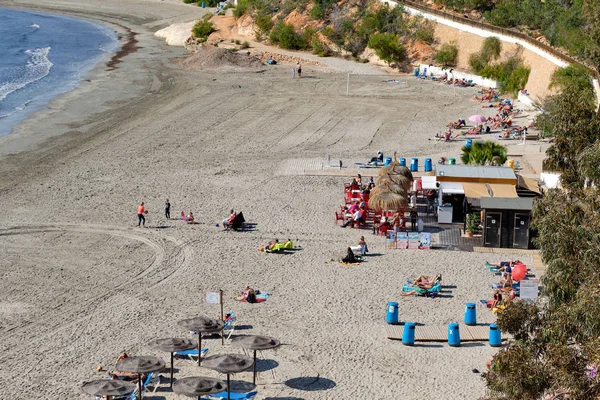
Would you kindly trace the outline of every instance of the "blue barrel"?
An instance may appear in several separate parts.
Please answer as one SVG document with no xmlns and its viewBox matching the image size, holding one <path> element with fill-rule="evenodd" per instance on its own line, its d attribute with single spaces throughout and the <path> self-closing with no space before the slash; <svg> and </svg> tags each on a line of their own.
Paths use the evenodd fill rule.
<svg viewBox="0 0 600 400">
<path fill-rule="evenodd" d="M 418 158 L 412 158 L 410 166 L 410 171 L 414 171 L 412 172 L 418 171 Z"/>
<path fill-rule="evenodd" d="M 398 322 L 398 302 L 389 302 L 388 305 L 387 309 L 386 322 L 389 324 L 397 324 Z"/>
<path fill-rule="evenodd" d="M 460 346 L 460 338 L 459 325 L 456 323 L 450 323 L 448 326 L 448 344 L 451 346 Z"/>
<path fill-rule="evenodd" d="M 418 66 L 417 68 L 415 68 L 413 73 L 414 75 L 414 76 L 418 77 L 420 73 Z"/>
<path fill-rule="evenodd" d="M 406 159 L 404 158 L 399 158 L 399 162 L 400 166 L 402 166 L 406 167 Z"/>
<path fill-rule="evenodd" d="M 392 162 L 392 158 L 390 157 L 386 157 L 384 162 L 384 166 L 386 166 L 390 164 Z"/>
<path fill-rule="evenodd" d="M 202 2 L 201 4 L 201 8 L 205 8 L 205 2 Z"/>
<path fill-rule="evenodd" d="M 499 347 L 502 345 L 500 328 L 498 328 L 496 324 L 492 324 L 490 325 L 489 338 L 489 345 L 493 347 Z"/>
<path fill-rule="evenodd" d="M 466 325 L 476 325 L 476 305 L 473 303 L 467 303 L 466 306 L 464 321 Z"/>
<path fill-rule="evenodd" d="M 472 144 L 472 139 L 468 138 L 467 140 L 466 138 L 465 146 L 466 148 L 470 148 Z"/>
<path fill-rule="evenodd" d="M 424 168 L 426 172 L 428 172 L 432 171 L 432 159 L 430 158 L 426 158 L 424 162 Z"/>
<path fill-rule="evenodd" d="M 402 339 L 402 343 L 405 345 L 410 346 L 414 345 L 415 337 L 415 323 L 409 322 L 405 322 L 404 327 Z"/>
</svg>

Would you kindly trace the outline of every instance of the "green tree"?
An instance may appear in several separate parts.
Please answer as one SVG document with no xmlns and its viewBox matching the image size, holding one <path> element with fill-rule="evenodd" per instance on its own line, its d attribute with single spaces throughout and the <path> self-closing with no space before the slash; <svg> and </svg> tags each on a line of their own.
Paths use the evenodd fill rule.
<svg viewBox="0 0 600 400">
<path fill-rule="evenodd" d="M 271 16 L 265 13 L 260 12 L 256 15 L 255 19 L 255 23 L 258 29 L 255 33 L 257 39 L 261 40 L 264 36 L 269 34 L 272 29 L 274 25 L 273 21 Z"/>
<path fill-rule="evenodd" d="M 273 43 L 287 49 L 299 50 L 307 47 L 307 44 L 304 40 L 302 36 L 297 33 L 292 25 L 286 24 L 280 20 L 270 34 L 270 38 Z"/>
<path fill-rule="evenodd" d="M 503 146 L 489 140 L 484 142 L 475 142 L 469 147 L 465 146 L 461 149 L 462 151 L 461 159 L 463 164 L 478 165 L 501 165 L 505 163 L 507 158 L 506 153 L 506 148 Z"/>
<path fill-rule="evenodd" d="M 403 46 L 399 42 L 399 37 L 392 33 L 387 34 L 375 34 L 371 36 L 368 43 L 368 47 L 374 50 L 378 57 L 389 64 L 396 63 L 400 63 L 404 61 L 406 57 L 406 51 Z"/>
<path fill-rule="evenodd" d="M 435 55 L 435 61 L 445 67 L 456 66 L 458 57 L 458 49 L 455 42 L 449 43 L 444 43 Z"/>
<path fill-rule="evenodd" d="M 214 27 L 212 22 L 208 20 L 202 19 L 204 20 L 199 21 L 193 26 L 192 30 L 193 36 L 200 39 L 207 38 L 213 31 L 214 33 Z"/>
<path fill-rule="evenodd" d="M 553 142 L 546 152 L 547 157 L 544 162 L 545 168 L 561 173 L 561 181 L 563 185 L 572 188 L 581 187 L 584 183 L 584 179 L 579 173 L 577 163 L 577 157 L 600 138 L 600 124 L 593 100 L 584 97 L 580 89 L 575 85 L 569 85 L 559 94 L 553 96 L 545 102 L 546 112 L 539 118 L 549 131 L 549 135 L 553 137 Z"/>
</svg>

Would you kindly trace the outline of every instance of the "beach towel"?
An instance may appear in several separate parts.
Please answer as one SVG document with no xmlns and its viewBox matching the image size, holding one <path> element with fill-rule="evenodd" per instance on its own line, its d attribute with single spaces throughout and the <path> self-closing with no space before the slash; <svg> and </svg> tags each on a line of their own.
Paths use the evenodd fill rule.
<svg viewBox="0 0 600 400">
<path fill-rule="evenodd" d="M 268 292 L 258 291 L 256 291 L 256 299 L 255 303 L 261 303 L 267 301 L 270 295 Z M 237 301 L 243 302 L 246 302 L 245 298 Z"/>
</svg>

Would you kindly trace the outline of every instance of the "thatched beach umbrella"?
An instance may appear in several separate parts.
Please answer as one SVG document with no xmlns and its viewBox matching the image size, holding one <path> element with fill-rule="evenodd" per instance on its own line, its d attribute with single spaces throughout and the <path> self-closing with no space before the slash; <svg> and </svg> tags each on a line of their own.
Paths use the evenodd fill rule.
<svg viewBox="0 0 600 400">
<path fill-rule="evenodd" d="M 408 203 L 406 197 L 388 190 L 383 192 L 378 192 L 373 195 L 369 198 L 369 207 L 375 210 L 399 210 L 405 207 Z"/>
<path fill-rule="evenodd" d="M 234 346 L 253 350 L 254 354 L 253 379 L 253 385 L 256 381 L 256 354 L 257 350 L 264 350 L 271 349 L 279 347 L 281 343 L 277 340 L 273 338 L 266 336 L 241 336 L 233 339 L 232 344 Z"/>
<path fill-rule="evenodd" d="M 198 400 L 201 400 L 201 396 L 222 392 L 227 388 L 224 382 L 212 378 L 202 377 L 185 377 L 178 380 L 173 387 L 173 391 L 180 394 L 191 397 L 198 397 Z"/>
<path fill-rule="evenodd" d="M 122 372 L 136 373 L 138 375 L 139 395 L 141 400 L 143 396 L 142 389 L 142 382 L 141 375 L 145 373 L 155 372 L 161 370 L 165 367 L 164 361 L 156 357 L 148 356 L 138 356 L 136 357 L 131 357 L 123 359 L 116 364 L 116 370 Z"/>
<path fill-rule="evenodd" d="M 134 383 L 120 380 L 112 380 L 104 379 L 102 380 L 97 380 L 84 383 L 81 388 L 83 392 L 95 396 L 120 396 L 129 394 L 135 391 L 136 386 Z"/>
<path fill-rule="evenodd" d="M 230 400 L 230 374 L 240 372 L 247 370 L 253 366 L 254 362 L 252 358 L 248 356 L 236 354 L 225 354 L 223 355 L 215 355 L 205 358 L 204 367 L 212 369 L 227 375 L 227 388 L 228 400 Z"/>
<path fill-rule="evenodd" d="M 201 345 L 202 333 L 215 333 L 219 332 L 223 330 L 224 325 L 223 321 L 218 320 L 200 316 L 194 318 L 182 320 L 178 322 L 178 325 L 190 330 L 198 332 L 198 365 L 201 365 Z"/>
<path fill-rule="evenodd" d="M 170 375 L 170 387 L 173 387 L 173 366 L 174 360 L 173 353 L 179 351 L 194 349 L 197 345 L 197 343 L 188 339 L 182 338 L 168 338 L 164 339 L 158 339 L 153 341 L 148 344 L 154 348 L 162 351 L 169 352 L 171 356 Z"/>
</svg>

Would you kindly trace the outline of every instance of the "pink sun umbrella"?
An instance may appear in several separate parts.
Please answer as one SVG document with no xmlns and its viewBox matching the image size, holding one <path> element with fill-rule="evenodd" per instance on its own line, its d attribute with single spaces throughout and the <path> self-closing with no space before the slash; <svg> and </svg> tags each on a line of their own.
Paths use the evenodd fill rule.
<svg viewBox="0 0 600 400">
<path fill-rule="evenodd" d="M 487 119 L 487 118 L 482 115 L 473 115 L 469 117 L 469 121 L 471 121 L 480 124 L 484 123 Z"/>
</svg>

